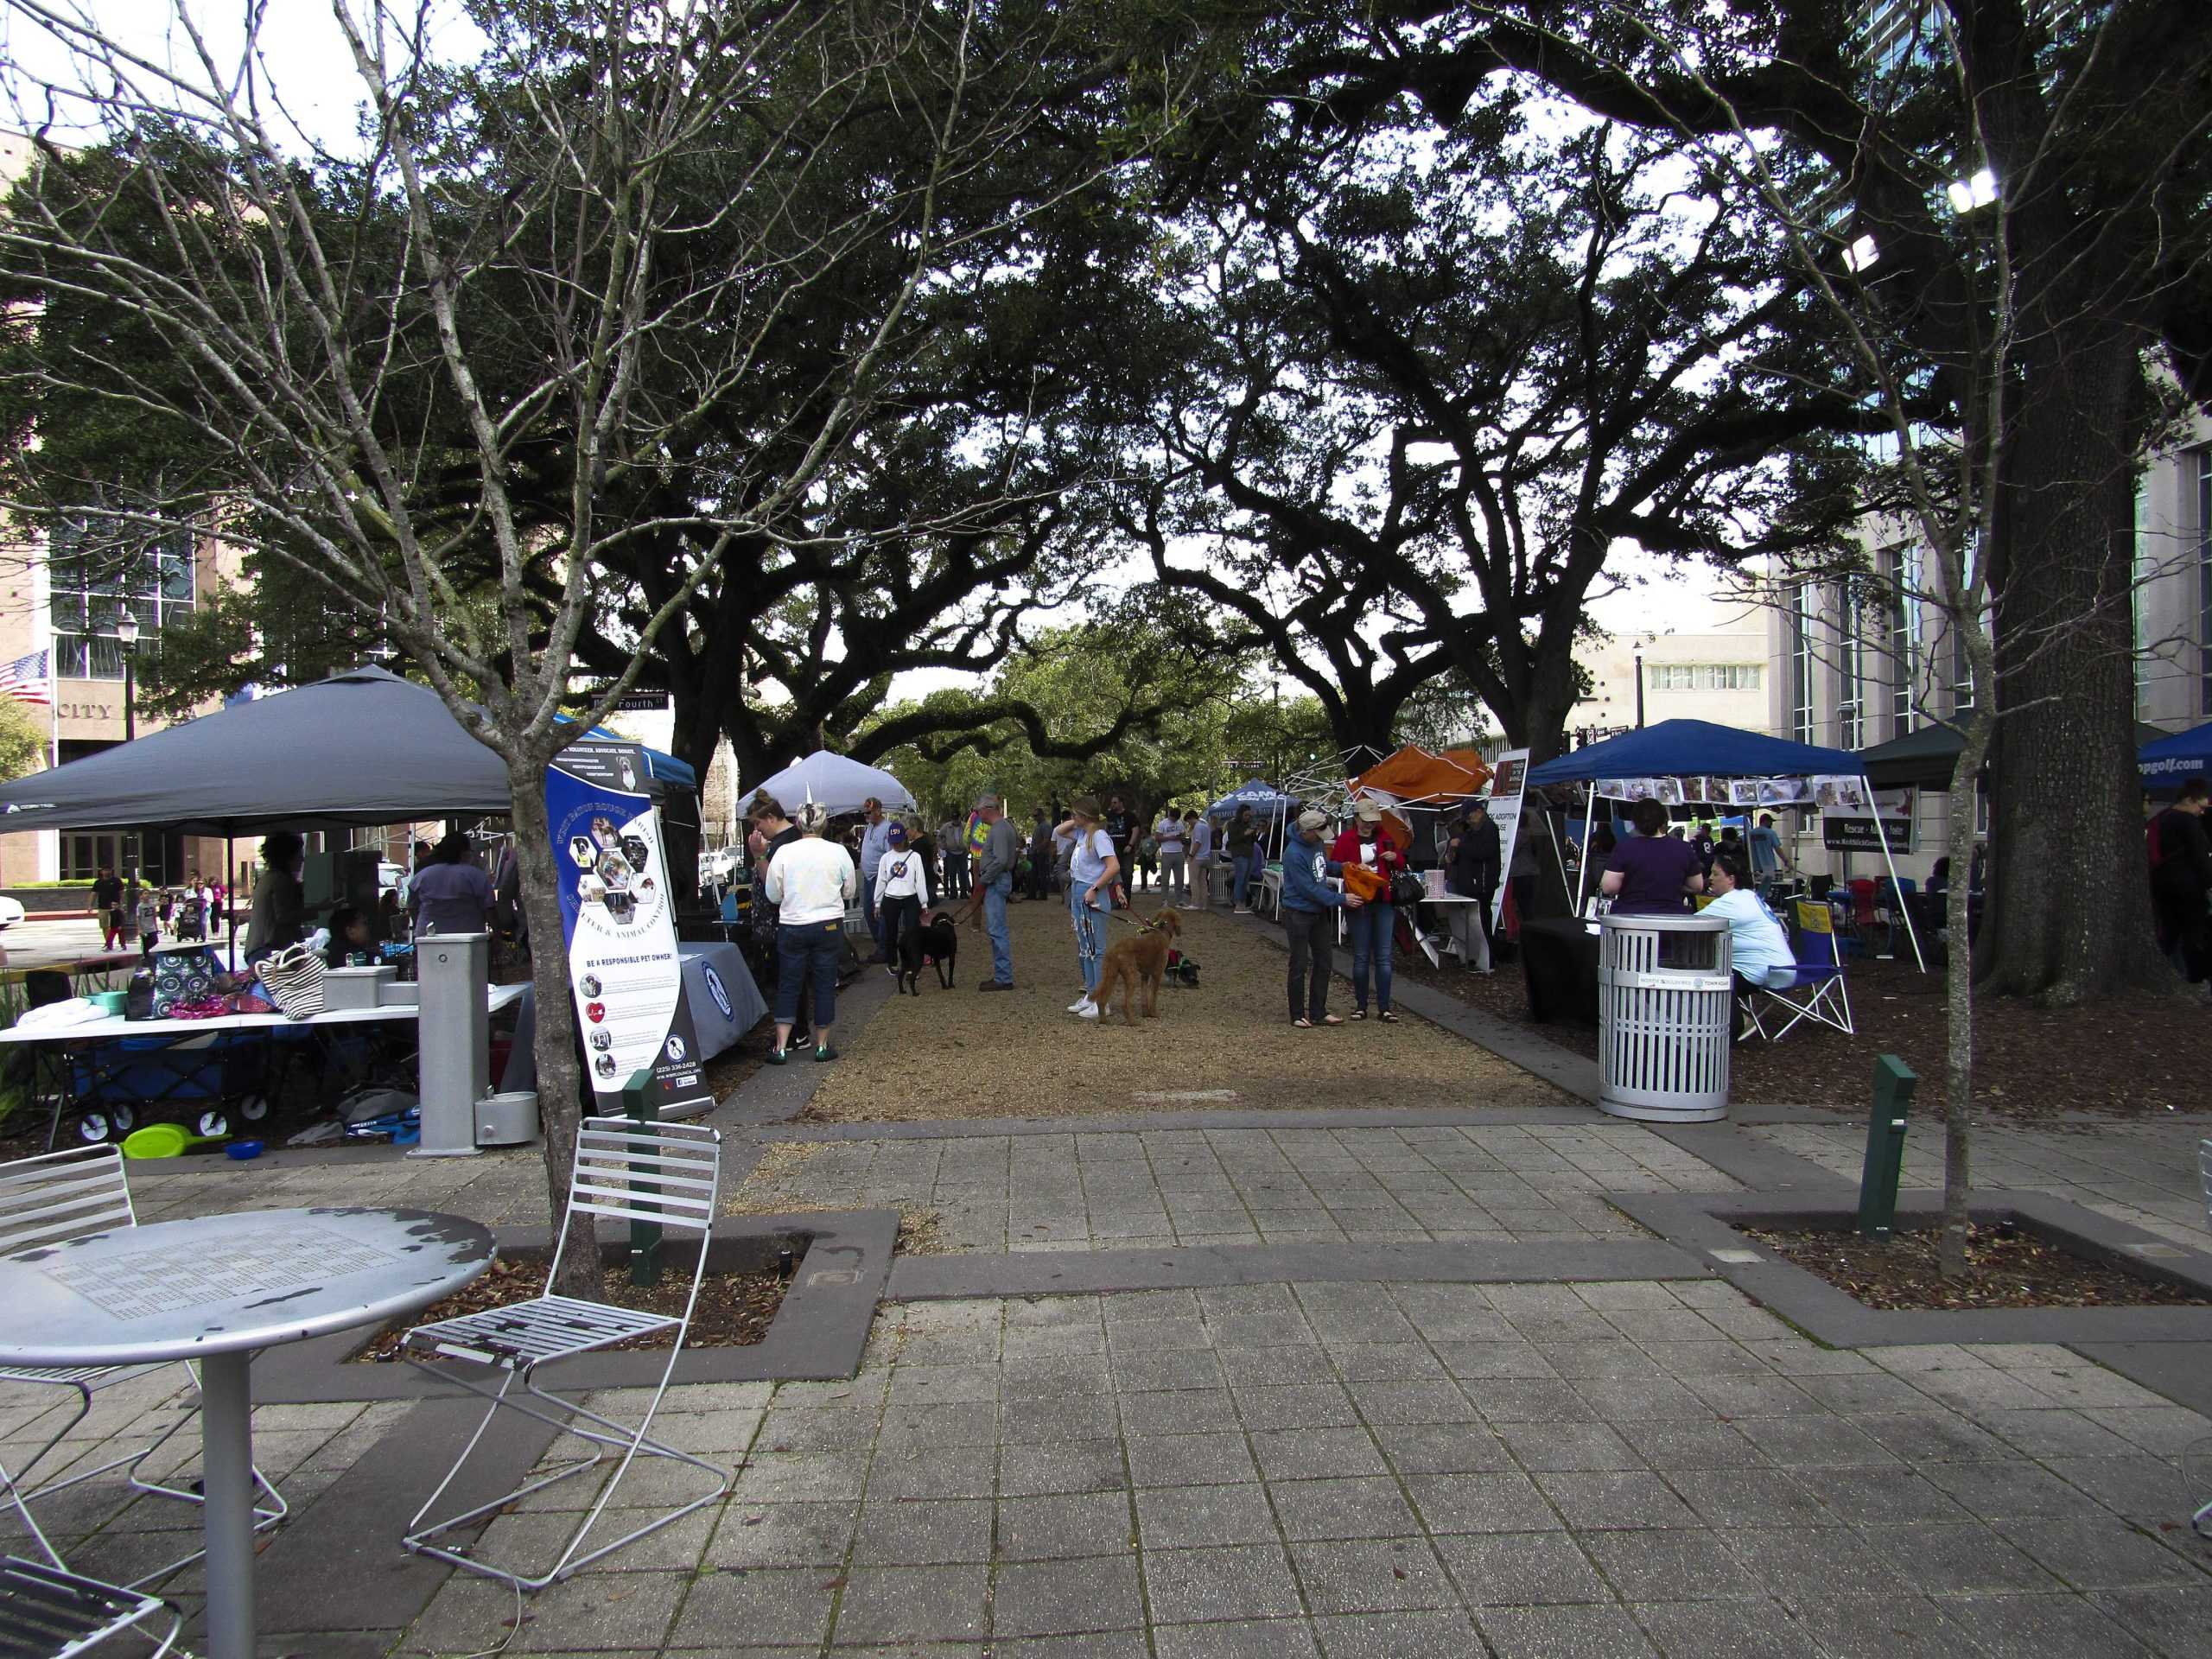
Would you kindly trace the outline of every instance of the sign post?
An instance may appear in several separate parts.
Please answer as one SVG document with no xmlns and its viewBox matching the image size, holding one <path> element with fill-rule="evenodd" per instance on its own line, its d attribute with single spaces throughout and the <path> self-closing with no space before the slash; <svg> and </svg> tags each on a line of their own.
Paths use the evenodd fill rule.
<svg viewBox="0 0 2212 1659">
<path fill-rule="evenodd" d="M 598 1113 L 620 1116 L 626 1083 L 642 1070 L 649 1072 L 658 1118 L 689 1116 L 711 1108 L 690 1014 L 684 1001 L 670 884 L 657 810 L 643 789 L 647 772 L 642 748 L 634 743 L 594 738 L 578 741 L 560 753 L 547 772 L 546 793 L 559 886 L 569 976 Z"/>
<path fill-rule="evenodd" d="M 1910 1103 L 1916 1085 L 1916 1076 L 1897 1056 L 1884 1054 L 1876 1060 L 1875 1087 L 1862 1174 L 1858 1225 L 1861 1236 L 1886 1242 L 1893 1233 Z"/>
<path fill-rule="evenodd" d="M 662 1281 L 663 1224 L 632 1217 L 630 1225 L 629 1281 L 633 1286 L 652 1289 Z M 626 1082 L 621 1094 L 626 1116 L 642 1127 L 657 1122 L 654 1084 L 652 1071 L 641 1069 Z M 645 1198 L 660 1193 L 659 1183 L 651 1179 L 655 1171 L 646 1161 L 632 1162 L 629 1182 L 633 1201 L 642 1209 Z"/>
</svg>

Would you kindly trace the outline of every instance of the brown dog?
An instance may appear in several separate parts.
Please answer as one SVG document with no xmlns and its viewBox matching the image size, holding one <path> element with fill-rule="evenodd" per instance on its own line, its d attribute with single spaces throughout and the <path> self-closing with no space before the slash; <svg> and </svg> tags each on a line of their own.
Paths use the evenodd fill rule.
<svg viewBox="0 0 2212 1659">
<path fill-rule="evenodd" d="M 1181 925 L 1175 911 L 1165 908 L 1138 932 L 1121 938 L 1105 953 L 1096 1000 L 1103 1015 L 1109 1007 L 1117 985 L 1122 988 L 1124 1017 L 1130 1026 L 1137 1024 L 1137 1003 L 1141 990 L 1145 997 L 1145 1016 L 1157 1017 L 1159 995 L 1171 946 L 1178 939 Z"/>
</svg>

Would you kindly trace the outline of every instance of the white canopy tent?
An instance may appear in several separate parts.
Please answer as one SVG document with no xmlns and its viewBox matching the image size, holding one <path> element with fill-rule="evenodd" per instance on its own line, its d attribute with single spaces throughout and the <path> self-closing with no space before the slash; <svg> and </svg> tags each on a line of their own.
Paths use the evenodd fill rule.
<svg viewBox="0 0 2212 1659">
<path fill-rule="evenodd" d="M 917 805 L 909 791 L 890 772 L 825 750 L 818 751 L 744 791 L 743 799 L 749 800 L 757 791 L 766 791 L 791 813 L 809 800 L 825 805 L 834 817 L 858 813 L 868 798 L 877 798 L 887 810 L 913 810 Z"/>
</svg>

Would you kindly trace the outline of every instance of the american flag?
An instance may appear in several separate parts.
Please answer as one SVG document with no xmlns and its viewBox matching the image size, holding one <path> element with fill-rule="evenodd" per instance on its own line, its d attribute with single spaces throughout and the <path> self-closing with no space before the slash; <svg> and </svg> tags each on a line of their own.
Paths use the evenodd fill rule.
<svg viewBox="0 0 2212 1659">
<path fill-rule="evenodd" d="M 0 667 L 0 692 L 18 702 L 49 707 L 53 701 L 48 664 L 48 651 L 41 649 Z"/>
</svg>

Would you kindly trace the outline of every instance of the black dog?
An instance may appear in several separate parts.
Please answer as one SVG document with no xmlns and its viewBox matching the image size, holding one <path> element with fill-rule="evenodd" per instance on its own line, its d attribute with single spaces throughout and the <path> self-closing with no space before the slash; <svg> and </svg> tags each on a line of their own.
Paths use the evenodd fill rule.
<svg viewBox="0 0 2212 1659">
<path fill-rule="evenodd" d="M 893 963 L 893 973 L 897 993 L 918 995 L 918 982 L 925 955 L 922 927 L 917 924 L 906 928 L 899 939 Z"/>
<path fill-rule="evenodd" d="M 954 989 L 957 946 L 957 929 L 948 912 L 934 912 L 928 924 L 909 927 L 899 940 L 896 974 L 900 991 L 918 996 L 918 978 L 925 960 L 933 963 L 943 989 Z"/>
</svg>

